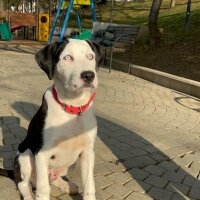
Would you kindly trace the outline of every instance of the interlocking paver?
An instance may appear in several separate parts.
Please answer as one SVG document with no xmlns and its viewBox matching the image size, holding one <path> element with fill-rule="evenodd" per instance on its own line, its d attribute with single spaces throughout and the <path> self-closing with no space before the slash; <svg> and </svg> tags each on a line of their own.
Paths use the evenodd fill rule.
<svg viewBox="0 0 200 200">
<path fill-rule="evenodd" d="M 150 175 L 147 179 L 146 178 L 144 182 L 149 184 L 155 186 L 162 188 L 163 188 L 167 185 L 168 181 L 167 180 L 160 177 L 154 175 Z"/>
<path fill-rule="evenodd" d="M 127 197 L 132 191 L 132 189 L 126 187 L 118 183 L 114 183 L 114 184 L 110 186 L 104 190 L 106 193 L 110 194 L 114 197 L 119 197 L 117 198 L 123 199 Z"/>
<path fill-rule="evenodd" d="M 149 195 L 155 199 L 160 200 L 170 200 L 172 198 L 173 194 L 173 193 L 160 188 L 154 187 L 153 188 L 152 187 L 148 193 Z"/>
<path fill-rule="evenodd" d="M 182 194 L 187 195 L 190 189 L 190 187 L 183 184 L 178 183 L 170 182 L 165 189 L 172 192 L 180 192 Z"/>
<path fill-rule="evenodd" d="M 153 198 L 152 198 L 147 195 L 139 193 L 133 192 L 133 193 L 129 195 L 126 199 L 127 200 L 134 200 L 132 199 L 137 200 L 153 200 Z"/>
<path fill-rule="evenodd" d="M 158 176 L 160 176 L 167 170 L 163 168 L 155 165 L 148 165 L 148 166 L 144 168 L 144 170 L 152 174 Z"/>
<path fill-rule="evenodd" d="M 195 187 L 192 187 L 189 193 L 189 197 L 196 198 L 196 199 L 200 199 L 200 189 Z"/>
<path fill-rule="evenodd" d="M 199 192 L 200 184 L 198 179 L 200 168 L 200 149 L 199 145 L 200 141 L 200 118 L 199 113 L 196 108 L 200 105 L 199 99 L 165 88 L 141 79 L 121 72 L 114 71 L 110 74 L 105 70 L 101 68 L 98 73 L 100 83 L 95 102 L 95 108 L 98 118 L 98 137 L 95 146 L 96 160 L 94 174 L 95 172 L 96 192 L 97 200 L 117 200 L 121 199 L 132 200 L 168 199 L 173 200 L 186 199 L 195 200 L 199 199 Z M 27 128 L 30 120 L 40 105 L 42 96 L 47 87 L 51 84 L 47 79 L 45 75 L 37 66 L 34 60 L 34 55 L 1 50 L 2 44 L 5 48 L 5 43 L 0 42 L 0 95 L 0 168 L 12 169 L 13 161 L 19 142 L 25 137 Z M 13 182 L 9 179 L 0 176 L 0 186 L 4 187 L 0 191 L 0 199 L 4 200 L 18 200 L 19 195 Z M 76 200 L 82 200 L 82 194 L 71 197 L 54 187 L 53 186 L 51 200 L 71 199 Z M 78 185 L 81 193 L 83 189 L 80 177 L 80 166 L 74 172 L 70 172 L 69 177 L 73 179 Z M 35 52 L 35 48 L 30 49 L 30 45 L 24 45 L 19 44 L 18 48 L 26 52 L 31 53 Z M 6 49 L 11 45 L 12 50 L 18 50 L 10 42 Z"/>
<path fill-rule="evenodd" d="M 113 173 L 107 176 L 106 177 L 112 181 L 116 183 L 119 183 L 123 185 L 124 184 L 128 182 L 133 179 L 133 178 L 130 173 L 118 172 L 114 172 L 116 173 Z"/>
<path fill-rule="evenodd" d="M 126 185 L 125 183 L 125 187 L 135 191 L 135 192 L 144 193 L 152 187 L 153 186 L 142 181 L 133 179 L 134 180 L 129 181 Z"/>
<path fill-rule="evenodd" d="M 159 164 L 158 165 L 158 166 L 170 171 L 174 171 L 178 169 L 179 167 L 180 166 L 176 165 L 177 164 L 171 161 L 164 161 Z"/>
<path fill-rule="evenodd" d="M 176 172 L 168 171 L 166 171 L 161 177 L 167 180 L 174 182 L 181 183 L 185 176 L 184 174 Z"/>
</svg>

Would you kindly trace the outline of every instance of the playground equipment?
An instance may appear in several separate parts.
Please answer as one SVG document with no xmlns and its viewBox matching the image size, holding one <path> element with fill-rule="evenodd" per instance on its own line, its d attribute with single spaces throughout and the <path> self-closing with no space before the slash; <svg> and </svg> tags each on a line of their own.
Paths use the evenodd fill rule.
<svg viewBox="0 0 200 200">
<path fill-rule="evenodd" d="M 12 39 L 12 35 L 10 29 L 10 28 L 7 22 L 2 22 L 4 23 L 0 23 L 0 37 L 2 40 L 9 41 Z"/>
<path fill-rule="evenodd" d="M 94 0 L 69 0 L 67 9 L 66 10 L 65 16 L 60 33 L 59 38 L 59 42 L 62 41 L 63 38 L 67 27 L 70 15 L 71 12 L 74 5 L 86 5 L 90 6 L 92 17 L 93 22 L 94 22 L 96 21 L 96 17 L 95 10 Z M 55 30 L 59 15 L 60 15 L 63 4 L 67 3 L 65 1 L 67 0 L 59 0 L 59 2 L 57 10 L 52 26 L 48 42 L 50 44 L 52 40 L 53 35 Z M 79 9 L 76 13 L 76 19 L 78 27 L 81 29 L 80 19 L 79 14 Z M 86 32 L 85 35 L 88 35 Z"/>
<path fill-rule="evenodd" d="M 49 31 L 50 19 L 49 14 L 47 14 L 41 13 L 43 14 L 39 14 L 39 20 L 38 35 L 38 40 L 41 41 L 46 41 L 46 42 L 48 41 Z"/>
</svg>

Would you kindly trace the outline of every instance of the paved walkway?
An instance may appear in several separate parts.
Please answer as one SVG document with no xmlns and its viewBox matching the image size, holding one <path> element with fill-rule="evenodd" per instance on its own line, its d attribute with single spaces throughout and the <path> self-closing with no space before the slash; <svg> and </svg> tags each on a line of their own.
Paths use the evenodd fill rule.
<svg viewBox="0 0 200 200">
<path fill-rule="evenodd" d="M 194 200 L 200 199 L 200 184 L 199 180 L 200 158 L 200 100 L 160 86 L 130 75 L 119 72 L 113 71 L 110 75 L 107 70 L 101 68 L 98 74 L 100 82 L 98 93 L 95 103 L 95 107 L 98 118 L 99 129 L 95 147 L 96 156 L 95 169 L 95 176 L 97 195 L 97 200 L 118 200 L 122 199 L 131 200 L 180 200 L 189 199 Z M 37 66 L 32 53 L 29 54 L 20 52 L 8 51 L 4 50 L 0 50 L 0 138 L 0 167 L 11 169 L 18 143 L 25 137 L 28 124 L 31 117 L 33 116 L 41 102 L 42 95 L 45 90 L 51 83 Z M 16 200 L 20 199 L 14 183 L 9 179 L 4 177 L 0 177 L 0 200 Z M 52 190 L 52 200 L 82 200 L 81 195 L 71 196 L 64 194 L 55 187 Z M 79 185 L 80 193 L 82 189 L 80 178 L 79 167 L 73 172 L 68 175 Z M 26 50 L 27 48 L 19 46 L 19 48 Z M 0 49 L 2 49 L 2 44 L 0 44 Z"/>
</svg>

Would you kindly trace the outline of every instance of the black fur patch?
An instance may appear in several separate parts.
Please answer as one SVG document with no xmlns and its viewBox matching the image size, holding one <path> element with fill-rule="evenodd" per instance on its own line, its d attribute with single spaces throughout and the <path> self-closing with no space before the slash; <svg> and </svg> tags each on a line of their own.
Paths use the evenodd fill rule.
<svg viewBox="0 0 200 200">
<path fill-rule="evenodd" d="M 0 176 L 9 177 L 7 178 L 14 179 L 14 177 L 13 170 L 8 170 L 0 168 Z"/>
<path fill-rule="evenodd" d="M 43 95 L 43 99 L 41 107 L 39 109 L 32 119 L 29 125 L 28 129 L 28 133 L 26 137 L 23 142 L 19 145 L 18 149 L 20 153 L 22 153 L 28 149 L 30 149 L 34 155 L 42 148 L 43 144 L 43 131 L 46 117 L 48 109 L 48 105 Z"/>
<path fill-rule="evenodd" d="M 100 45 L 99 45 L 96 43 L 92 41 L 86 40 L 86 41 L 94 52 L 95 52 L 96 58 L 96 67 L 100 67 L 99 66 L 101 63 L 103 59 Z"/>
<path fill-rule="evenodd" d="M 14 169 L 13 170 L 14 180 L 16 184 L 16 185 L 20 182 L 22 181 L 21 174 L 20 165 L 18 161 L 18 157 L 20 156 L 16 156 L 14 160 Z"/>
<path fill-rule="evenodd" d="M 42 49 L 36 53 L 35 58 L 39 66 L 47 75 L 50 80 L 54 79 L 53 78 L 54 72 L 56 65 L 59 60 L 60 55 L 69 41 L 67 40 L 65 40 L 60 43 L 61 42 L 56 42 L 46 46 Z"/>
</svg>

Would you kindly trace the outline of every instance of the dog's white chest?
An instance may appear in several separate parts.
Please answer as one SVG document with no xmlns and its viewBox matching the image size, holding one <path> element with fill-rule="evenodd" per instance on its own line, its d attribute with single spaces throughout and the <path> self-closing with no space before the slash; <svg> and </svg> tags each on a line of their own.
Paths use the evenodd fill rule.
<svg viewBox="0 0 200 200">
<path fill-rule="evenodd" d="M 96 134 L 97 128 L 95 116 L 91 110 L 87 110 L 82 117 L 76 115 L 72 115 L 67 113 L 63 111 L 59 104 L 56 103 L 52 97 L 47 94 L 46 96 L 48 99 L 48 114 L 46 120 L 46 125 L 44 131 L 44 148 L 48 150 L 51 155 L 49 155 L 55 159 L 50 159 L 50 166 L 55 167 L 69 166 L 73 164 L 77 159 L 80 154 L 87 148 L 93 146 L 94 141 Z"/>
</svg>

